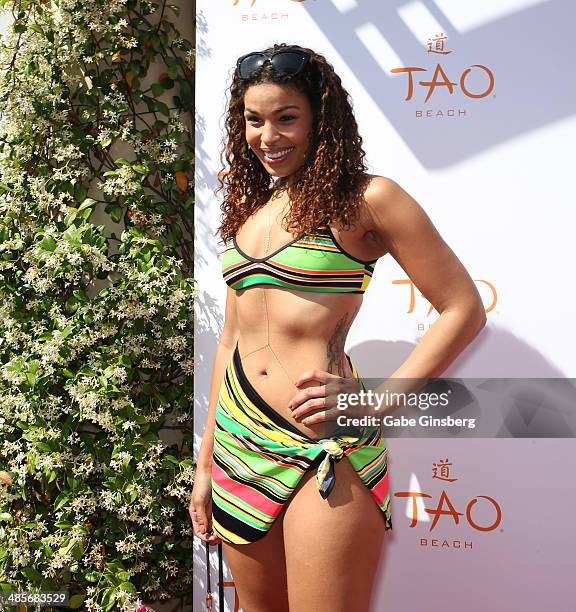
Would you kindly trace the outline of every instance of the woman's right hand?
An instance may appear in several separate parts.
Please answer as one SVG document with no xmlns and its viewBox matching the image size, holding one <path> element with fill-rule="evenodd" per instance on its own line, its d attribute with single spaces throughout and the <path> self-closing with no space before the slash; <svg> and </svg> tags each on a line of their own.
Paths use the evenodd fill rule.
<svg viewBox="0 0 576 612">
<path fill-rule="evenodd" d="M 194 483 L 189 508 L 189 513 L 192 521 L 194 533 L 203 541 L 207 542 L 211 545 L 220 543 L 222 541 L 216 535 L 212 533 L 212 501 L 211 470 L 208 468 L 197 468 L 194 479 Z"/>
</svg>

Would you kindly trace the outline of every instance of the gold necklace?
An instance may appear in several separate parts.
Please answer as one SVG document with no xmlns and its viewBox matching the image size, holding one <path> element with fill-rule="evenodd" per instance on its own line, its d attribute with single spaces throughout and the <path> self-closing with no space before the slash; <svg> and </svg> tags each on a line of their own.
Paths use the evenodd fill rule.
<svg viewBox="0 0 576 612">
<path fill-rule="evenodd" d="M 264 256 L 267 256 L 270 246 L 270 241 L 272 225 L 271 212 L 271 207 L 269 203 L 268 205 L 269 207 L 267 217 L 267 227 L 266 242 Z M 276 215 L 274 222 L 275 224 L 278 220 L 278 218 L 284 211 L 284 205 L 280 211 L 278 215 Z"/>
<path fill-rule="evenodd" d="M 265 257 L 268 253 L 270 243 L 271 225 L 271 217 L 270 208 L 268 211 L 268 223 L 266 241 L 266 246 L 265 250 L 264 255 Z"/>
<path fill-rule="evenodd" d="M 261 291 L 266 318 L 266 344 L 264 348 L 268 348 L 281 368 L 293 387 L 298 388 L 294 383 L 291 377 L 277 356 L 270 343 L 270 333 L 269 324 L 268 307 L 266 295 L 266 291 L 261 287 Z M 265 252 L 264 253 L 264 257 L 266 257 L 268 253 L 270 242 L 270 237 L 272 224 L 271 219 L 271 212 L 269 208 L 267 217 L 268 221 Z M 284 208 L 281 209 L 280 213 L 283 213 Z M 243 358 L 247 356 L 245 354 Z"/>
</svg>

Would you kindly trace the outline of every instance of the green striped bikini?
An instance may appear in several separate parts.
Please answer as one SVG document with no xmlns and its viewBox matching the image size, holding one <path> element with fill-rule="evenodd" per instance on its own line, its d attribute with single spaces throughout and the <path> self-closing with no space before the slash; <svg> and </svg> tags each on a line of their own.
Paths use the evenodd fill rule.
<svg viewBox="0 0 576 612">
<path fill-rule="evenodd" d="M 358 429 L 358 435 L 316 439 L 307 436 L 265 402 L 246 377 L 237 344 L 222 381 L 216 408 L 212 478 L 212 524 L 214 532 L 224 541 L 235 544 L 247 544 L 262 538 L 269 529 L 305 473 L 316 468 L 316 480 L 320 495 L 327 498 L 335 484 L 334 462 L 346 456 L 382 512 L 386 529 L 392 529 L 386 444 L 378 429 Z M 234 238 L 226 246 L 222 261 L 223 275 L 227 284 L 237 291 L 255 285 L 273 285 L 301 291 L 363 293 L 370 281 L 376 260 L 362 261 L 345 252 L 337 242 L 329 226 L 324 226 L 311 235 L 301 236 L 265 258 L 252 258 L 241 251 Z M 348 355 L 346 355 L 354 376 L 364 389 L 363 383 Z"/>
<path fill-rule="evenodd" d="M 256 284 L 274 285 L 301 291 L 347 293 L 364 293 L 371 280 L 376 260 L 362 261 L 345 252 L 337 243 L 330 227 L 326 226 L 318 229 L 314 235 L 303 235 L 266 257 L 258 259 L 250 257 L 239 248 L 235 236 L 227 245 L 222 260 L 223 276 L 227 284 L 236 290 L 243 289 Z"/>
</svg>

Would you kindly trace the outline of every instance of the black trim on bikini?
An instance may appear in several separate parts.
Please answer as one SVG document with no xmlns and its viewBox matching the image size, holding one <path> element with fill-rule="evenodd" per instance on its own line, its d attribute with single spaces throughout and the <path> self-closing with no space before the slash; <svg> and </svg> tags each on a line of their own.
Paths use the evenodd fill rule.
<svg viewBox="0 0 576 612">
<path fill-rule="evenodd" d="M 292 432 L 300 435 L 311 441 L 318 442 L 315 440 L 299 430 L 291 423 L 276 411 L 260 396 L 247 377 L 242 365 L 237 343 L 233 355 L 235 367 L 241 384 L 250 400 L 265 414 L 274 422 Z"/>
<path fill-rule="evenodd" d="M 235 248 L 240 254 L 248 260 L 257 263 L 265 262 L 300 240 L 308 234 L 304 233 L 267 256 L 262 258 L 255 258 L 250 256 L 240 248 L 237 242 L 236 235 L 232 236 L 232 241 Z M 326 227 L 334 244 L 342 254 L 355 261 L 365 266 L 373 266 L 379 259 L 371 260 L 363 260 L 356 257 L 347 252 L 339 243 L 336 239 L 330 225 L 327 224 L 322 227 Z"/>
<path fill-rule="evenodd" d="M 371 260 L 362 260 L 352 255 L 345 250 L 339 243 L 336 239 L 330 225 L 326 225 L 326 229 L 327 228 L 332 240 L 337 248 L 345 255 L 351 259 L 360 263 L 366 266 L 366 265 L 373 266 L 379 259 Z"/>
<path fill-rule="evenodd" d="M 238 252 L 244 257 L 250 261 L 257 263 L 261 263 L 266 261 L 274 256 L 278 254 L 305 236 L 305 234 L 301 235 L 267 256 L 263 258 L 255 258 L 250 256 L 243 251 L 239 246 L 236 239 L 236 235 L 235 234 L 232 239 L 235 247 Z"/>
</svg>

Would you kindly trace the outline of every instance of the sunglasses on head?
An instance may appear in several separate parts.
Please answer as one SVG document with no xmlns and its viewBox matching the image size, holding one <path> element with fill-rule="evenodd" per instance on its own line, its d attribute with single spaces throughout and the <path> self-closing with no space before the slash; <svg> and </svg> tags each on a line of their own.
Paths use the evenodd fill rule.
<svg viewBox="0 0 576 612">
<path fill-rule="evenodd" d="M 248 79 L 267 62 L 270 62 L 277 73 L 290 76 L 295 76 L 301 72 L 311 57 L 306 51 L 300 49 L 288 47 L 267 53 L 265 52 L 251 52 L 239 58 L 236 64 L 236 74 L 239 79 Z"/>
</svg>

